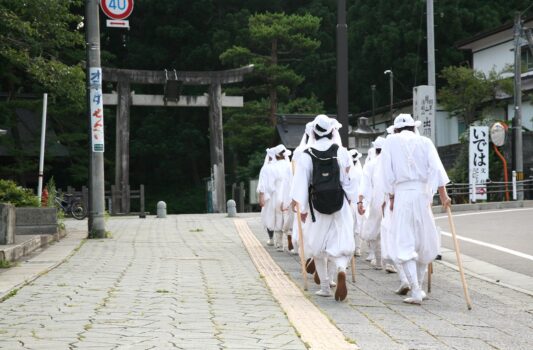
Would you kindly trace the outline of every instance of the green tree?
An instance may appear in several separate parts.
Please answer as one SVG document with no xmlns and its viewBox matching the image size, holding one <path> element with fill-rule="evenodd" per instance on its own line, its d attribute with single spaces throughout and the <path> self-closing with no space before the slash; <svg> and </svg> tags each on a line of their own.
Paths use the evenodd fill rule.
<svg viewBox="0 0 533 350">
<path fill-rule="evenodd" d="M 221 61 L 226 64 L 241 65 L 252 63 L 255 67 L 252 78 L 259 81 L 253 83 L 252 89 L 256 94 L 261 95 L 268 93 L 270 106 L 269 115 L 271 124 L 276 126 L 276 116 L 278 104 L 278 97 L 287 97 L 292 89 L 304 81 L 304 77 L 298 74 L 290 68 L 289 63 L 308 53 L 312 52 L 320 46 L 320 42 L 313 38 L 320 26 L 320 19 L 309 14 L 301 15 L 288 15 L 284 13 L 267 13 L 255 14 L 249 18 L 249 32 L 250 38 L 249 47 L 234 46 L 220 55 Z"/>
<path fill-rule="evenodd" d="M 80 62 L 83 57 L 83 36 L 81 30 L 81 16 L 74 14 L 73 9 L 81 6 L 82 0 L 61 1 L 57 0 L 44 0 L 20 1 L 0 0 L 0 62 L 3 88 L 9 91 L 11 98 L 24 82 L 24 78 L 28 77 L 51 94 L 61 98 L 66 99 L 82 108 L 85 94 L 83 69 Z"/>
<path fill-rule="evenodd" d="M 489 107 L 493 108 L 501 104 L 503 94 L 512 94 L 513 87 L 511 78 L 504 78 L 502 74 L 493 70 L 487 75 L 482 72 L 466 67 L 460 66 L 458 67 L 447 67 L 442 70 L 441 75 L 447 84 L 439 90 L 439 101 L 452 115 L 456 115 L 463 118 L 466 124 L 470 125 L 473 121 L 482 117 L 485 110 Z"/>
</svg>

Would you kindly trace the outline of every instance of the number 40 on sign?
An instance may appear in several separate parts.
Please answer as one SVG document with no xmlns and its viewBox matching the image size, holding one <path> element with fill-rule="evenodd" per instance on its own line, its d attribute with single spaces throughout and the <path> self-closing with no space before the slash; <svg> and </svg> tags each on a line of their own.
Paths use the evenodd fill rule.
<svg viewBox="0 0 533 350">
<path fill-rule="evenodd" d="M 108 27 L 114 27 L 129 28 L 129 21 L 124 20 L 130 16 L 133 10 L 134 0 L 100 0 L 100 3 L 102 10 L 106 16 L 110 18 L 106 23 Z"/>
</svg>

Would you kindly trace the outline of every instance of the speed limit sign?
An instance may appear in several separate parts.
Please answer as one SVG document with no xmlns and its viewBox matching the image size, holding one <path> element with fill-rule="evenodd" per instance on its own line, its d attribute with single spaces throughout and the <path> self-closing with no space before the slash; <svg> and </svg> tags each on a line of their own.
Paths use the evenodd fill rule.
<svg viewBox="0 0 533 350">
<path fill-rule="evenodd" d="M 100 0 L 100 4 L 103 12 L 110 18 L 116 20 L 121 20 L 125 19 L 131 15 L 133 8 L 134 4 L 134 0 Z"/>
</svg>

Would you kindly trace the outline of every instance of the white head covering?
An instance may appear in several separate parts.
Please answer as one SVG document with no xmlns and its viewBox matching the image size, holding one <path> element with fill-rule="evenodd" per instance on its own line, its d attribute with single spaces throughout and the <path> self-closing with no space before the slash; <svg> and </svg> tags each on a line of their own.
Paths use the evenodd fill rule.
<svg viewBox="0 0 533 350">
<path fill-rule="evenodd" d="M 342 126 L 336 119 L 327 116 L 323 114 L 319 114 L 321 115 L 317 115 L 313 122 L 313 130 L 317 135 L 322 136 L 332 133 L 332 141 L 336 143 L 340 146 L 342 146 L 340 135 L 338 131 Z"/>
<path fill-rule="evenodd" d="M 313 122 L 308 122 L 306 125 L 304 134 L 303 135 L 300 143 L 298 147 L 303 148 L 307 145 L 311 144 L 314 139 L 313 135 L 313 130 L 314 126 Z"/>
<path fill-rule="evenodd" d="M 385 138 L 378 136 L 372 143 L 374 148 L 377 149 L 381 149 L 383 147 L 385 140 Z"/>
<path fill-rule="evenodd" d="M 283 144 L 280 144 L 272 148 L 267 148 L 266 151 L 266 155 L 264 163 L 265 164 L 266 164 L 270 162 L 274 162 L 273 163 L 277 161 L 276 156 L 280 153 L 284 151 L 285 151 L 284 156 L 286 160 L 291 153 L 286 148 Z"/>
<path fill-rule="evenodd" d="M 373 147 L 368 150 L 367 156 L 365 160 L 365 164 L 366 164 L 370 161 L 375 157 L 375 152 L 376 154 L 375 147 L 374 149 Z"/>
<path fill-rule="evenodd" d="M 403 114 L 399 114 L 394 120 L 394 124 L 390 126 L 387 128 L 387 132 L 390 134 L 394 133 L 394 129 L 399 129 L 408 126 L 414 126 L 415 128 L 415 134 L 420 135 L 418 128 L 421 126 L 422 122 L 419 120 L 414 120 L 410 114 L 404 113 Z"/>
<path fill-rule="evenodd" d="M 354 148 L 355 149 L 351 149 L 348 151 L 351 156 L 353 161 L 356 161 L 362 157 L 362 155 L 358 150 Z"/>
</svg>

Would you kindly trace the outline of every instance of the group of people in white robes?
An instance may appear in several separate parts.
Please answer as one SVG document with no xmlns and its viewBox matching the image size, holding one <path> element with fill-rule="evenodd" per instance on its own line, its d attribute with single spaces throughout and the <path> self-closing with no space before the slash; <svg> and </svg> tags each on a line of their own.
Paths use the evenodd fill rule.
<svg viewBox="0 0 533 350">
<path fill-rule="evenodd" d="M 417 131 L 417 124 L 409 114 L 400 114 L 389 129 L 389 135 L 375 140 L 363 167 L 360 162 L 361 154 L 355 149 L 349 150 L 342 146 L 339 130 L 342 126 L 337 120 L 320 114 L 312 122 L 308 123 L 300 144 L 294 151 L 291 164 L 289 160 L 290 151 L 281 145 L 268 149 L 259 177 L 258 188 L 262 222 L 269 233 L 268 245 L 274 244 L 278 250 L 289 250 L 291 242 L 297 252 L 301 243 L 308 263 L 307 272 L 314 273 L 315 281 L 321 287 L 315 294 L 326 297 L 334 295 L 336 300 L 343 301 L 347 296 L 346 272 L 354 255 L 359 257 L 364 241 L 369 249 L 367 259 L 374 268 L 398 273 L 401 285 L 395 292 L 401 295 L 411 294 L 403 302 L 420 305 L 426 296 L 421 287 L 428 265 L 439 253 L 439 236 L 432 214 L 431 207 L 434 193 L 438 191 L 443 205 L 449 207 L 450 201 L 445 186 L 449 181 L 434 145 L 429 139 L 419 135 Z M 303 243 L 299 241 L 298 219 L 301 223 Z M 299 210 L 300 219 L 296 214 Z"/>
</svg>

